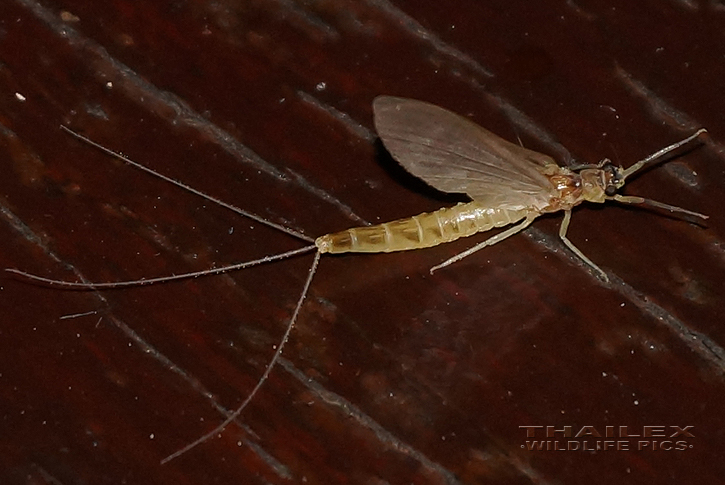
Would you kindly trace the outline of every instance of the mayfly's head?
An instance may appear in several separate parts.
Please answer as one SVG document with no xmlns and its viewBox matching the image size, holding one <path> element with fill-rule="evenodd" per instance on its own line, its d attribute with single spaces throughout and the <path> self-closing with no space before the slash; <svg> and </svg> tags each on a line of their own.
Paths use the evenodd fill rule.
<svg viewBox="0 0 725 485">
<path fill-rule="evenodd" d="M 612 197 L 624 184 L 624 180 L 623 169 L 612 164 L 610 160 L 606 159 L 595 166 L 598 168 L 589 168 L 581 170 L 579 174 L 582 180 L 582 197 L 586 200 L 592 202 L 603 203 L 607 197 Z"/>
<path fill-rule="evenodd" d="M 623 174 L 623 168 L 613 165 L 609 159 L 605 159 L 601 169 L 604 186 L 604 191 L 607 196 L 614 196 L 618 190 L 624 186 L 625 182 L 625 178 Z"/>
</svg>

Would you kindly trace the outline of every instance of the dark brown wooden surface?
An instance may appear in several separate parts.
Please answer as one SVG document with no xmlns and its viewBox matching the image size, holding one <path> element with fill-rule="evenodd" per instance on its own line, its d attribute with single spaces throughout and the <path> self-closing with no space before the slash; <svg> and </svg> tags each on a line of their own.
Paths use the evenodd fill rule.
<svg viewBox="0 0 725 485">
<path fill-rule="evenodd" d="M 707 144 L 632 181 L 624 190 L 710 214 L 707 229 L 645 210 L 616 206 L 579 208 L 574 215 L 569 238 L 612 277 L 609 285 L 598 280 L 556 238 L 560 217 L 545 217 L 526 232 L 430 276 L 427 269 L 486 236 L 407 254 L 324 257 L 282 362 L 238 422 L 218 437 L 163 466 L 159 460 L 211 429 L 251 391 L 281 337 L 311 261 L 310 255 L 233 274 L 143 288 L 98 292 L 58 291 L 6 277 L 0 282 L 0 483 L 64 484 L 417 483 L 596 484 L 723 483 L 725 447 L 725 336 L 724 155 L 725 6 L 711 1 L 471 1 L 150 1 L 6 0 L 0 3 L 0 264 L 55 278 L 113 281 L 194 271 L 292 249 L 304 243 L 252 222 L 109 158 L 58 129 L 62 123 L 151 167 L 249 211 L 312 236 L 432 210 L 446 203 L 403 177 L 375 142 L 370 106 L 375 95 L 390 94 L 426 100 L 468 116 L 502 136 L 556 157 L 561 164 L 610 157 L 624 166 L 705 126 L 711 131 Z M 523 426 L 627 427 L 632 434 L 647 426 L 693 426 L 682 450 L 635 450 L 638 441 L 666 441 L 670 438 L 629 438 L 630 451 L 530 451 Z"/>
</svg>

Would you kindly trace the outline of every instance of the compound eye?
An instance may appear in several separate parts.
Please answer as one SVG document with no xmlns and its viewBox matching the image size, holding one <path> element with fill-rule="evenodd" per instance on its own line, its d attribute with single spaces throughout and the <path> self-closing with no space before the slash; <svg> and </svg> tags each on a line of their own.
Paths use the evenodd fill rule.
<svg viewBox="0 0 725 485">
<path fill-rule="evenodd" d="M 617 187 L 613 185 L 608 185 L 605 190 L 605 194 L 610 197 L 615 195 L 617 191 Z"/>
</svg>

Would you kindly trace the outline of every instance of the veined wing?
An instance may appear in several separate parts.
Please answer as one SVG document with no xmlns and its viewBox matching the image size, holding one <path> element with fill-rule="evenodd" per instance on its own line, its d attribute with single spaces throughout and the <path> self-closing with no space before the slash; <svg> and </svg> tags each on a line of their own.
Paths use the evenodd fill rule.
<svg viewBox="0 0 725 485">
<path fill-rule="evenodd" d="M 530 208 L 540 209 L 548 205 L 550 200 L 559 195 L 542 170 L 559 167 L 552 158 L 506 141 L 465 118 L 432 104 L 410 99 L 385 96 L 379 96 L 373 102 L 375 127 L 385 146 L 396 160 L 409 172 L 442 192 L 463 192 L 475 200 L 494 207 L 501 207 L 513 209 Z"/>
</svg>

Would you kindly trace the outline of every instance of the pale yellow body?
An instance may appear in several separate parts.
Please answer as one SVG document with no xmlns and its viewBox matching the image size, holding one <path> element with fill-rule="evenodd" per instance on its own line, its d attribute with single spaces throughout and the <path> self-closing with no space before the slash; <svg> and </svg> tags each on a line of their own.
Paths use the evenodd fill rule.
<svg viewBox="0 0 725 485">
<path fill-rule="evenodd" d="M 390 252 L 426 248 L 449 242 L 497 227 L 505 226 L 523 219 L 531 211 L 527 209 L 515 210 L 487 207 L 474 201 L 467 203 L 460 203 L 453 207 L 440 209 L 434 212 L 421 214 L 408 218 L 371 226 L 353 228 L 343 231 L 322 236 L 316 239 L 315 244 L 321 253 L 370 252 Z"/>
</svg>

